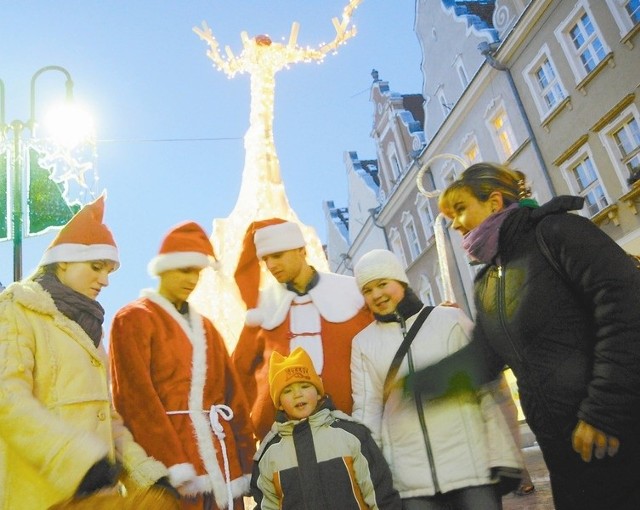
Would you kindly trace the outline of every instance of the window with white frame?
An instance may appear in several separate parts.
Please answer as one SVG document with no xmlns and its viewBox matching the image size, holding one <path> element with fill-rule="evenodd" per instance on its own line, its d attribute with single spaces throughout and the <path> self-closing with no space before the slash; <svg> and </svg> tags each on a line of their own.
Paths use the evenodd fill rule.
<svg viewBox="0 0 640 510">
<path fill-rule="evenodd" d="M 461 58 L 461 55 L 457 55 L 454 62 L 454 67 L 455 67 L 463 89 L 467 88 L 469 81 L 468 76 Z"/>
<path fill-rule="evenodd" d="M 407 263 L 401 238 L 397 228 L 394 227 L 390 230 L 389 235 L 389 239 L 391 250 L 399 259 L 404 267 L 406 267 Z"/>
<path fill-rule="evenodd" d="M 480 159 L 480 155 L 479 146 L 475 143 L 468 146 L 464 151 L 464 156 L 467 161 L 471 164 L 478 162 Z"/>
<path fill-rule="evenodd" d="M 427 243 L 428 246 L 434 236 L 434 219 L 435 217 L 432 210 L 430 202 L 422 193 L 417 193 L 415 203 L 420 218 Z"/>
<path fill-rule="evenodd" d="M 447 101 L 446 97 L 442 88 L 439 88 L 439 89 L 436 94 L 438 101 L 440 104 L 441 110 L 444 118 L 446 118 L 449 114 L 451 110 L 452 106 Z"/>
<path fill-rule="evenodd" d="M 417 259 L 421 252 L 421 248 L 415 224 L 413 217 L 410 213 L 405 211 L 402 216 L 402 224 L 409 248 L 411 257 L 411 262 Z"/>
<path fill-rule="evenodd" d="M 482 160 L 482 158 L 477 140 L 475 136 L 471 133 L 464 137 L 460 147 L 460 152 L 468 163 L 471 164 L 478 162 Z"/>
<path fill-rule="evenodd" d="M 524 71 L 524 76 L 542 120 L 560 104 L 567 95 L 566 91 L 556 71 L 556 67 L 552 59 L 548 46 L 545 43 L 536 57 Z"/>
<path fill-rule="evenodd" d="M 616 131 L 612 135 L 614 139 L 622 157 L 622 161 L 625 165 L 631 174 L 636 175 L 640 170 L 640 131 L 637 118 L 631 118 L 628 122 L 623 125 Z"/>
<path fill-rule="evenodd" d="M 423 304 L 431 306 L 435 306 L 436 302 L 431 284 L 427 276 L 423 274 L 420 277 L 419 293 L 419 297 Z"/>
<path fill-rule="evenodd" d="M 630 184 L 640 178 L 640 124 L 638 110 L 635 104 L 631 104 L 621 112 L 618 116 L 602 129 L 600 137 L 611 158 L 615 168 L 618 170 L 622 181 Z"/>
<path fill-rule="evenodd" d="M 516 147 L 515 138 L 504 104 L 501 101 L 491 112 L 487 122 L 487 126 L 490 131 L 497 151 L 500 157 L 505 161 L 512 155 Z"/>
<path fill-rule="evenodd" d="M 620 31 L 620 36 L 623 37 L 629 33 L 634 26 L 640 23 L 640 0 L 606 0 Z"/>
<path fill-rule="evenodd" d="M 387 173 L 391 187 L 395 184 L 399 178 L 401 174 L 401 169 L 398 158 L 396 152 L 394 143 L 388 143 L 385 151 L 387 163 L 385 166 L 388 168 Z"/>
<path fill-rule="evenodd" d="M 456 162 L 449 160 L 448 159 L 438 173 L 442 178 L 442 189 L 446 189 L 450 184 L 454 182 L 458 175 L 455 169 L 460 167 Z"/>
<path fill-rule="evenodd" d="M 595 69 L 600 62 L 605 58 L 610 51 L 591 12 L 588 0 L 580 0 L 569 15 L 559 27 L 555 30 L 556 36 L 566 55 L 571 68 L 575 76 L 576 82 L 579 82 Z"/>
<path fill-rule="evenodd" d="M 636 24 L 640 23 L 640 0 L 628 0 L 624 3 L 624 7 L 629 17 L 635 25 Z"/>
<path fill-rule="evenodd" d="M 585 146 L 562 166 L 566 178 L 569 186 L 573 193 L 585 198 L 585 205 L 583 211 L 588 217 L 592 217 L 609 205 L 610 202 L 605 193 L 600 176 L 594 163 L 593 158 L 588 146 Z"/>
</svg>

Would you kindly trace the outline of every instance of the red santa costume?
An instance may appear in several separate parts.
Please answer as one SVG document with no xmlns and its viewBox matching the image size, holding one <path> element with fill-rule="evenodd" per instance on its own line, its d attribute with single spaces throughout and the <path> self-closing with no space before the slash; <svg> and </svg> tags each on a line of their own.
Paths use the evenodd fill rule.
<svg viewBox="0 0 640 510">
<path fill-rule="evenodd" d="M 279 219 L 271 219 L 252 223 L 247 230 L 235 278 L 248 310 L 245 325 L 232 355 L 233 361 L 252 408 L 251 416 L 258 439 L 262 439 L 270 429 L 275 417 L 275 409 L 269 395 L 268 372 L 269 359 L 274 351 L 286 356 L 296 347 L 302 347 L 310 355 L 317 373 L 321 375 L 326 393 L 330 395 L 337 409 L 350 415 L 352 407 L 350 364 L 352 338 L 372 321 L 372 317 L 365 307 L 363 298 L 352 277 L 330 273 L 317 272 L 303 295 L 290 289 L 285 285 L 273 285 L 259 293 L 260 266 L 258 260 L 267 255 L 303 247 L 306 243 L 297 224 Z"/>
<path fill-rule="evenodd" d="M 243 508 L 241 496 L 248 493 L 248 485 L 255 446 L 247 402 L 222 338 L 210 321 L 188 306 L 181 314 L 168 299 L 155 290 L 144 290 L 140 298 L 122 308 L 114 317 L 110 337 L 110 360 L 114 403 L 135 438 L 148 452 L 169 467 L 170 482 L 189 498 L 183 500 L 183 509 L 203 508 L 203 495 L 212 494 L 218 509 L 233 508 L 233 499 L 237 508 Z M 192 222 L 180 225 L 168 233 L 158 254 L 149 265 L 149 272 L 156 276 L 170 269 L 208 266 L 214 255 L 212 247 L 204 231 L 196 224 Z"/>
</svg>

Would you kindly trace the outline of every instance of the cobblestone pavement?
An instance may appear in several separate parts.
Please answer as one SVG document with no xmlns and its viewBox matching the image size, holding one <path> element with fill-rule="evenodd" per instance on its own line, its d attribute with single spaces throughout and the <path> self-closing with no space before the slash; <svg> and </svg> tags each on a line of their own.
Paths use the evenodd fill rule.
<svg viewBox="0 0 640 510">
<path fill-rule="evenodd" d="M 555 508 L 553 503 L 548 472 L 539 447 L 535 445 L 523 449 L 523 453 L 525 458 L 525 463 L 535 486 L 535 491 L 529 495 L 523 496 L 517 496 L 513 494 L 508 495 L 503 498 L 503 510 L 552 510 Z"/>
</svg>

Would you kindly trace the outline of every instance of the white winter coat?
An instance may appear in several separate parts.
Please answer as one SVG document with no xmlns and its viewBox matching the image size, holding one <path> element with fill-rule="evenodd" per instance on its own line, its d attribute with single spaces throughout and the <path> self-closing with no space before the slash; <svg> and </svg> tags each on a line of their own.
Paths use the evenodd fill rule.
<svg viewBox="0 0 640 510">
<path fill-rule="evenodd" d="M 361 421 L 370 428 L 391 469 L 395 487 L 403 498 L 427 496 L 472 486 L 483 485 L 496 482 L 491 475 L 491 467 L 502 467 L 522 468 L 517 449 L 504 418 L 490 393 L 486 392 L 467 392 L 428 401 L 418 401 L 412 396 L 403 396 L 401 388 L 397 387 L 392 390 L 385 406 L 383 402 L 383 386 L 390 364 L 403 339 L 401 328 L 398 322 L 386 323 L 375 321 L 354 338 L 351 362 L 353 396 L 354 402 L 353 417 Z M 409 374 L 409 363 L 416 370 L 435 363 L 468 343 L 473 324 L 459 308 L 438 306 L 432 312 L 414 339 L 398 371 L 397 380 Z M 406 327 L 408 331 L 418 314 L 407 319 Z M 420 415 L 424 416 L 424 426 L 421 422 Z"/>
</svg>

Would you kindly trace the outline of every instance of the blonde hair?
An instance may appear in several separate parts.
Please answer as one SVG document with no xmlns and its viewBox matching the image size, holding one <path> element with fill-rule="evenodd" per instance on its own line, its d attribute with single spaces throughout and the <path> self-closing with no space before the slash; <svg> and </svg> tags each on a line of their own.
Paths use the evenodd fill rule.
<svg viewBox="0 0 640 510">
<path fill-rule="evenodd" d="M 496 191 L 501 193 L 505 207 L 531 196 L 531 190 L 526 184 L 526 176 L 521 171 L 513 169 L 507 166 L 494 163 L 484 162 L 474 164 L 469 167 L 441 193 L 438 203 L 439 208 L 445 215 L 449 216 L 459 192 L 465 190 L 481 202 L 487 201 L 492 193 Z"/>
<path fill-rule="evenodd" d="M 27 278 L 30 280 L 34 280 L 43 276 L 46 274 L 56 274 L 59 264 L 58 262 L 53 262 L 55 263 L 46 264 L 38 266 L 32 274 Z"/>
</svg>

